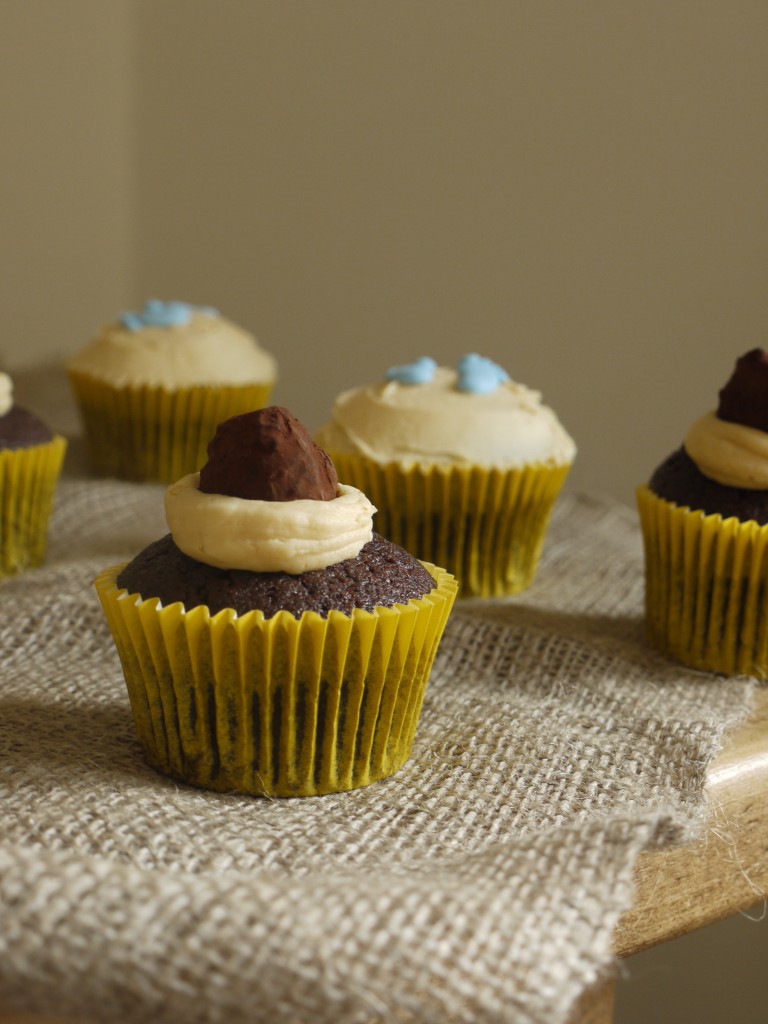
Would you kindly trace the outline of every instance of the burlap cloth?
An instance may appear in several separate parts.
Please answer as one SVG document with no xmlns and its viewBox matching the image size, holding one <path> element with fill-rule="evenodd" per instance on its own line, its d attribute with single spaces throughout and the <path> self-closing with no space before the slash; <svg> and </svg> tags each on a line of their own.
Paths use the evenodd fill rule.
<svg viewBox="0 0 768 1024">
<path fill-rule="evenodd" d="M 611 936 L 619 914 L 630 904 L 635 857 L 650 844 L 684 841 L 703 826 L 702 779 L 726 729 L 746 714 L 753 684 L 686 671 L 645 648 L 642 637 L 642 556 L 635 511 L 605 499 L 567 496 L 559 503 L 537 581 L 530 591 L 509 601 L 457 605 L 434 668 L 412 759 L 397 776 L 362 791 L 305 800 L 276 801 L 210 794 L 167 781 L 143 764 L 135 739 L 120 666 L 91 582 L 99 570 L 129 557 L 164 531 L 160 488 L 73 478 L 60 486 L 46 567 L 0 583 L 0 1008 L 79 1015 L 95 1021 L 357 1024 L 372 1022 L 564 1022 L 575 997 L 611 965 Z"/>
</svg>

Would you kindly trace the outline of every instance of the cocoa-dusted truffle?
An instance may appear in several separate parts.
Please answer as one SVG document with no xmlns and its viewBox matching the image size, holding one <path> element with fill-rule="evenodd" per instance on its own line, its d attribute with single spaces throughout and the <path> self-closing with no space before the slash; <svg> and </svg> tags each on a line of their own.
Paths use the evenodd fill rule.
<svg viewBox="0 0 768 1024">
<path fill-rule="evenodd" d="M 208 446 L 208 461 L 201 470 L 199 489 L 204 492 L 241 498 L 271 501 L 290 501 L 299 499 L 332 500 L 338 494 L 338 478 L 330 458 L 312 439 L 308 431 L 286 408 L 272 406 L 230 418 L 220 424 Z"/>
<path fill-rule="evenodd" d="M 733 374 L 719 393 L 718 418 L 768 432 L 768 353 L 758 347 L 751 350 L 737 360 Z"/>
</svg>

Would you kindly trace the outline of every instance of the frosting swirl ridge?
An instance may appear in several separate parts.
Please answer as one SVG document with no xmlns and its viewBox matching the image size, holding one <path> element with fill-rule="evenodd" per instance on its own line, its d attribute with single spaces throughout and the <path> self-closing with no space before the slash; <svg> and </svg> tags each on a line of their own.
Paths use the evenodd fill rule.
<svg viewBox="0 0 768 1024">
<path fill-rule="evenodd" d="M 575 456 L 575 445 L 551 408 L 544 404 L 539 393 L 507 378 L 485 393 L 471 393 L 458 389 L 458 372 L 446 367 L 437 367 L 431 379 L 417 385 L 404 384 L 392 379 L 342 392 L 335 401 L 331 420 L 316 435 L 317 443 L 332 452 L 361 454 L 381 463 L 396 462 L 405 465 L 420 462 L 432 464 L 468 463 L 506 467 L 519 467 L 532 463 L 569 464 Z"/>
<path fill-rule="evenodd" d="M 199 491 L 199 472 L 184 477 L 169 487 L 165 495 L 166 518 L 175 543 L 184 553 L 197 560 L 222 569 L 240 569 L 258 572 L 285 572 L 293 575 L 326 567 L 356 556 L 372 536 L 372 517 L 376 510 L 362 492 L 351 486 L 339 484 L 337 497 L 327 501 L 308 499 L 277 501 L 239 498 Z"/>
<path fill-rule="evenodd" d="M 135 386 L 165 387 L 171 389 L 204 385 L 234 385 L 274 381 L 276 374 L 276 360 L 258 342 L 254 336 L 228 319 L 195 309 L 187 322 L 170 323 L 165 326 L 149 323 L 139 329 L 127 327 L 119 320 L 102 328 L 98 335 L 68 361 L 68 370 L 87 375 L 116 387 Z"/>
<path fill-rule="evenodd" d="M 685 450 L 703 474 L 718 483 L 728 486 L 755 490 L 768 489 L 768 433 L 756 428 L 721 419 L 712 411 L 699 419 L 690 427 L 684 442 Z"/>
<path fill-rule="evenodd" d="M 11 376 L 6 373 L 0 371 L 0 417 L 8 413 L 13 406 L 13 388 Z"/>
</svg>

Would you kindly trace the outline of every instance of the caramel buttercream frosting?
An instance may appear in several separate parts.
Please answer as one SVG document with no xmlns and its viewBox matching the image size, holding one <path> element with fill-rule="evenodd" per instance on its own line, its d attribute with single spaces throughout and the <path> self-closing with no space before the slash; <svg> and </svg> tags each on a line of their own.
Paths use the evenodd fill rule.
<svg viewBox="0 0 768 1024">
<path fill-rule="evenodd" d="M 13 406 L 13 386 L 11 377 L 6 372 L 0 372 L 0 416 L 4 416 Z"/>
<path fill-rule="evenodd" d="M 684 441 L 684 449 L 702 474 L 724 486 L 758 490 L 768 489 L 768 354 L 760 349 L 753 349 L 738 359 L 733 374 L 719 394 L 720 401 L 717 409 L 707 413 L 691 426 Z"/>
<path fill-rule="evenodd" d="M 696 421 L 687 432 L 684 445 L 686 451 L 701 473 L 720 484 L 731 487 L 762 490 L 768 488 L 768 434 L 761 430 L 722 420 L 713 411 Z"/>
<path fill-rule="evenodd" d="M 164 387 L 170 389 L 208 385 L 236 385 L 273 382 L 276 376 L 275 358 L 261 347 L 253 335 L 208 307 L 195 307 L 185 303 L 150 300 L 141 311 L 122 314 L 116 321 L 103 327 L 92 341 L 67 362 L 70 371 L 87 375 L 115 387 L 138 386 Z"/>
<path fill-rule="evenodd" d="M 188 475 L 169 487 L 165 496 L 166 517 L 175 545 L 190 558 L 218 568 L 296 574 L 323 568 L 357 556 L 372 537 L 372 519 L 376 509 L 357 488 L 339 484 L 328 456 L 314 443 L 303 425 L 284 408 L 271 407 L 232 418 L 220 426 L 209 446 L 209 460 L 200 473 Z"/>
<path fill-rule="evenodd" d="M 335 401 L 331 420 L 315 435 L 318 442 L 332 453 L 360 454 L 380 463 L 472 464 L 515 469 L 532 464 L 568 465 L 574 460 L 576 446 L 551 408 L 542 403 L 540 393 L 510 379 L 504 370 L 482 356 L 465 356 L 456 369 L 438 366 L 428 357 L 390 371 L 383 381 L 342 392 Z"/>
</svg>

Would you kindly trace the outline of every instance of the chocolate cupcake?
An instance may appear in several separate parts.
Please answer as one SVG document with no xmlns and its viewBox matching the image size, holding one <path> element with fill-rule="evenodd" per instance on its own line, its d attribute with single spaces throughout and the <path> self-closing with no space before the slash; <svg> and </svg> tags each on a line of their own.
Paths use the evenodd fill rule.
<svg viewBox="0 0 768 1024">
<path fill-rule="evenodd" d="M 649 642 L 688 665 L 728 674 L 744 673 L 768 678 L 768 627 L 765 614 L 768 565 L 768 353 L 755 348 L 737 360 L 733 375 L 719 393 L 719 407 L 692 424 L 683 444 L 656 468 L 647 486 L 639 488 L 637 494 L 646 555 L 646 623 Z"/>
<path fill-rule="evenodd" d="M 55 489 L 60 473 L 66 449 L 64 437 L 56 436 L 38 416 L 14 403 L 11 377 L 0 372 L 0 576 L 9 575 L 41 564 L 45 557 L 48 527 Z"/>
<path fill-rule="evenodd" d="M 219 426 L 202 470 L 171 485 L 166 495 L 166 514 L 171 531 L 127 564 L 102 572 L 96 584 L 123 666 L 139 736 L 149 761 L 166 774 L 208 788 L 274 796 L 310 795 L 356 788 L 393 773 L 409 755 L 430 669 L 457 587 L 446 571 L 424 564 L 372 532 L 373 507 L 359 490 L 339 483 L 331 460 L 287 410 L 272 407 L 232 418 Z"/>
</svg>

